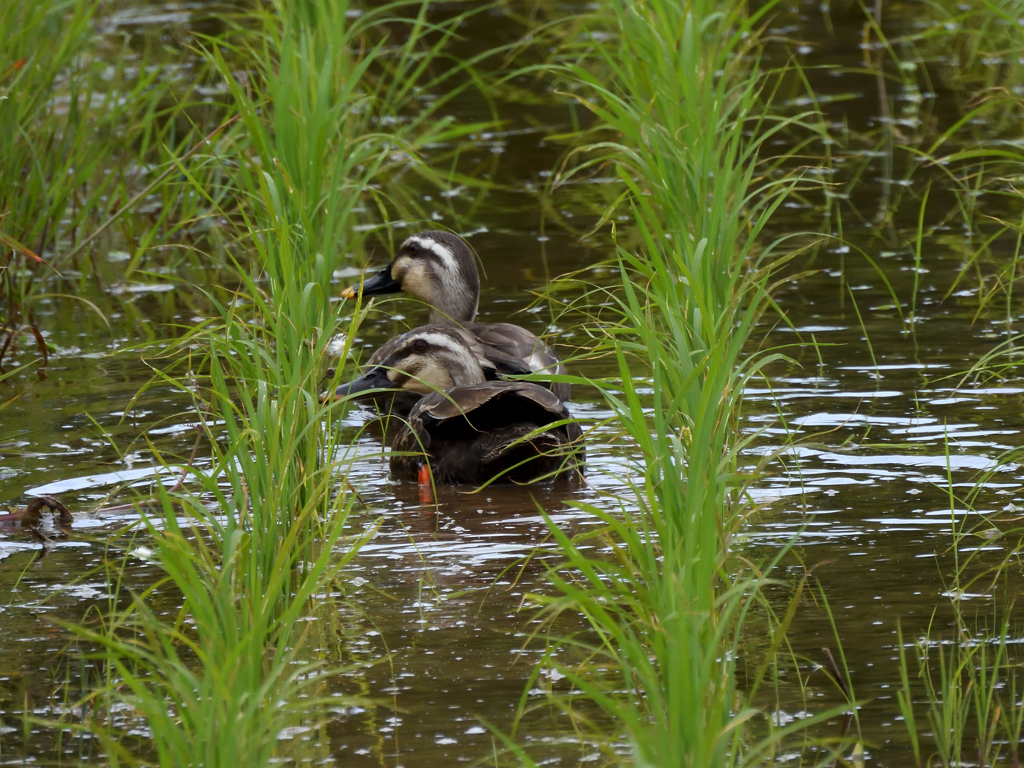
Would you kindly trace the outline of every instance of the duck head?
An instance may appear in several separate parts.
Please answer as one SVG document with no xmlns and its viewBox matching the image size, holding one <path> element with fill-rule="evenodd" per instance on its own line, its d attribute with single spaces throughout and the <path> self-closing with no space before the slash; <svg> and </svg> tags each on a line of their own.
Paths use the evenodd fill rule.
<svg viewBox="0 0 1024 768">
<path fill-rule="evenodd" d="M 400 390 L 421 395 L 458 386 L 465 386 L 484 382 L 487 378 L 482 365 L 456 329 L 440 325 L 427 325 L 415 329 L 390 340 L 381 351 L 381 361 L 352 382 L 337 388 L 334 395 L 335 399 L 375 390 Z"/>
<path fill-rule="evenodd" d="M 458 324 L 472 321 L 477 312 L 480 288 L 479 275 L 473 252 L 465 241 L 456 235 L 441 231 L 427 231 L 409 237 L 401 245 L 392 261 L 376 275 L 346 289 L 341 295 L 346 298 L 356 297 L 360 290 L 365 297 L 389 294 L 402 291 L 415 295 L 432 308 L 427 322 L 434 324 Z"/>
</svg>

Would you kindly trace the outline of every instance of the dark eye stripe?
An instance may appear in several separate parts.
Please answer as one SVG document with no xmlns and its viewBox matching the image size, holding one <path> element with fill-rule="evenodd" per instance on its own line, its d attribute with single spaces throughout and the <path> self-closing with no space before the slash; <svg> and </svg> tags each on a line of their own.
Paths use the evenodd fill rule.
<svg viewBox="0 0 1024 768">
<path fill-rule="evenodd" d="M 402 349 L 400 353 L 397 355 L 396 362 L 400 361 L 403 362 L 411 358 L 428 357 L 439 350 L 434 344 L 426 343 L 420 347 L 416 345 L 423 340 L 417 340 Z"/>
</svg>

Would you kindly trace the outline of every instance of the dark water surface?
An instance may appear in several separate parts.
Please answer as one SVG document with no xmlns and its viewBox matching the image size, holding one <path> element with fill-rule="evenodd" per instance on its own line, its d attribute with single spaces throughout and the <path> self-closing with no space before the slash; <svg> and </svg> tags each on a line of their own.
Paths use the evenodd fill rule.
<svg viewBox="0 0 1024 768">
<path fill-rule="evenodd" d="M 805 66 L 829 66 L 809 73 L 832 130 L 847 143 L 834 149 L 837 184 L 861 175 L 837 208 L 848 244 L 827 243 L 796 266 L 818 271 L 782 288 L 778 298 L 793 327 L 765 328 L 768 344 L 818 341 L 748 392 L 745 429 L 764 430 L 751 457 L 782 444 L 781 412 L 790 431 L 802 439 L 758 486 L 767 506 L 749 531 L 749 548 L 763 558 L 799 535 L 786 575 L 795 581 L 812 566 L 832 609 L 858 699 L 868 763 L 888 766 L 909 765 L 908 743 L 895 700 L 898 620 L 907 639 L 950 624 L 950 578 L 957 559 L 980 549 L 978 572 L 1008 554 L 1004 540 L 985 534 L 954 542 L 953 524 L 982 525 L 984 515 L 1011 519 L 1024 505 L 1018 466 L 1006 465 L 987 480 L 973 510 L 958 500 L 950 512 L 950 485 L 959 497 L 1007 450 L 1021 446 L 1023 382 L 956 387 L 961 373 L 1008 334 L 1005 309 L 975 318 L 978 285 L 971 279 L 946 298 L 969 249 L 965 229 L 950 213 L 954 198 L 936 185 L 928 206 L 915 317 L 904 324 L 876 271 L 856 250 L 866 251 L 885 272 L 909 317 L 919 196 L 929 179 L 941 184 L 941 173 L 886 154 L 876 78 L 863 65 L 861 12 L 855 7 L 826 19 L 817 3 L 801 3 L 780 12 L 770 32 L 798 43 Z M 295 760 L 358 766 L 448 766 L 488 759 L 493 740 L 484 723 L 508 730 L 542 644 L 529 641 L 532 613 L 519 611 L 526 593 L 547 590 L 542 573 L 550 546 L 541 508 L 571 532 L 593 523 L 569 504 L 580 500 L 612 508 L 626 464 L 612 449 L 610 432 L 598 427 L 588 443 L 591 487 L 443 491 L 436 508 L 419 503 L 414 488 L 391 481 L 377 441 L 360 436 L 360 459 L 349 478 L 367 503 L 351 520 L 355 529 L 384 519 L 379 532 L 344 575 L 344 594 L 317 618 L 319 655 L 330 663 L 362 664 L 334 684 L 335 693 L 381 700 L 385 707 L 340 705 L 323 732 L 287 734 Z M 0 399 L 21 395 L 0 413 L 0 501 L 18 507 L 35 494 L 58 494 L 74 513 L 88 511 L 123 483 L 149 486 L 153 459 L 142 433 L 167 454 L 187 456 L 194 440 L 187 400 L 160 385 L 131 401 L 152 372 L 137 353 L 111 354 L 143 340 L 173 336 L 172 324 L 193 323 L 204 314 L 203 302 L 152 275 L 126 286 L 116 280 L 123 253 L 115 245 L 99 258 L 108 282 L 87 292 L 111 317 L 113 332 L 78 302 L 51 300 L 38 305 L 36 319 L 58 351 L 44 370 L 4 384 Z M 545 303 L 530 309 L 530 291 L 543 289 L 549 278 L 594 264 L 610 254 L 603 235 L 580 240 L 595 214 L 583 185 L 564 187 L 547 206 L 537 195 L 564 151 L 544 136 L 572 129 L 575 112 L 559 97 L 541 91 L 537 100 L 500 102 L 504 124 L 466 149 L 464 161 L 491 170 L 496 187 L 481 202 L 462 189 L 438 200 L 435 221 L 470 235 L 487 271 L 480 315 L 487 322 L 513 318 L 536 332 L 557 331 L 568 346 L 583 339 L 570 323 L 558 325 Z M 118 533 L 137 516 L 79 514 L 69 535 L 51 530 L 56 545 L 42 558 L 37 538 L 18 528 L 0 528 L 0 764 L 73 764 L 96 757 L 88 741 L 70 740 L 58 748 L 43 727 L 23 724 L 23 711 L 53 719 L 96 678 L 66 651 L 69 636 L 51 618 L 79 620 L 93 604 L 106 608 L 109 590 L 100 565 L 139 544 Z M 942 86 L 936 61 L 931 91 L 890 83 L 886 99 L 900 130 L 934 137 L 963 114 L 959 94 Z M 209 19 L 202 3 L 136 4 L 105 22 L 105 33 L 180 41 Z M 809 679 L 809 711 L 842 701 L 833 684 L 813 667 L 836 642 L 824 610 L 807 601 L 790 632 Z M 542 708 L 528 715 L 517 738 L 548 764 L 573 765 L 596 759 L 554 710 Z M 468 21 L 453 53 L 460 56 L 514 40 L 525 31 L 496 8 Z M 1017 596 L 1019 573 L 1005 581 L 969 588 L 961 606 L 983 626 L 992 622 L 992 605 Z M 821 229 L 823 208 L 796 204 L 779 213 L 775 234 Z M 361 343 L 371 349 L 394 332 L 394 319 L 379 313 L 365 327 Z M 595 422 L 609 415 L 593 393 L 577 387 L 573 411 Z M 804 704 L 784 678 L 779 721 L 801 716 Z M 159 577 L 141 556 L 132 560 L 126 580 L 137 589 Z M 891 34 L 913 28 L 914 18 L 905 6 L 891 6 Z M 485 119 L 484 104 L 468 96 L 458 102 L 459 118 Z M 389 306 L 413 324 L 425 315 L 410 299 Z M 362 265 L 340 264 L 338 289 L 351 282 Z M 343 427 L 355 435 L 367 414 L 354 410 Z M 599 363 L 581 363 L 574 369 L 594 376 L 608 373 Z M 543 90 L 545 85 L 524 78 L 519 86 Z M 835 212 L 825 225 L 839 234 Z"/>
</svg>

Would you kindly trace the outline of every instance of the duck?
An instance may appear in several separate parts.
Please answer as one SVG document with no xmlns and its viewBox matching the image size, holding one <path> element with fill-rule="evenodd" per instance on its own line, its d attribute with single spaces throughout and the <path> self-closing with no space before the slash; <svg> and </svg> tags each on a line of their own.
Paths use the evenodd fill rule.
<svg viewBox="0 0 1024 768">
<path fill-rule="evenodd" d="M 405 418 L 421 397 L 434 391 L 441 386 L 455 386 L 450 383 L 445 385 L 443 377 L 435 376 L 432 380 L 434 387 L 419 386 L 414 382 L 404 387 L 396 388 L 379 381 L 380 387 L 360 391 L 360 400 L 370 401 L 382 418 L 382 423 L 375 423 L 372 430 L 386 436 L 390 433 L 388 417 L 393 416 Z M 524 362 L 494 349 L 490 349 L 474 335 L 460 326 L 437 326 L 445 328 L 445 335 L 457 335 L 462 346 L 468 348 L 486 381 L 501 380 L 504 376 L 528 374 L 532 372 Z M 403 334 L 389 341 L 374 351 L 364 367 L 367 372 L 383 366 L 385 360 L 394 355 L 404 338 Z M 334 395 L 325 394 L 321 396 L 321 402 L 342 397 L 348 386 L 339 387 Z M 337 369 L 329 366 L 320 384 L 328 380 L 333 380 Z M 461 372 L 460 380 L 467 380 L 468 374 Z"/>
<path fill-rule="evenodd" d="M 471 344 L 481 364 L 496 367 L 502 375 L 511 375 L 544 372 L 561 375 L 567 373 L 556 354 L 538 337 L 521 326 L 509 323 L 474 323 L 479 308 L 480 280 L 474 253 L 466 241 L 453 233 L 442 231 L 424 231 L 409 237 L 402 243 L 391 262 L 373 276 L 342 291 L 342 298 L 354 298 L 361 292 L 364 298 L 400 292 L 410 293 L 429 305 L 428 325 L 451 326 L 462 330 L 464 339 Z M 547 385 L 561 402 L 570 399 L 570 385 L 560 382 Z"/>
<path fill-rule="evenodd" d="M 394 338 L 382 348 L 379 362 L 334 392 L 334 400 L 357 398 L 379 391 L 413 392 L 420 397 L 391 439 L 390 471 L 395 478 L 413 480 L 421 484 L 482 485 L 491 481 L 524 483 L 582 476 L 586 464 L 581 429 L 554 391 L 535 383 L 492 378 L 463 334 L 451 326 L 435 324 L 419 327 Z"/>
</svg>

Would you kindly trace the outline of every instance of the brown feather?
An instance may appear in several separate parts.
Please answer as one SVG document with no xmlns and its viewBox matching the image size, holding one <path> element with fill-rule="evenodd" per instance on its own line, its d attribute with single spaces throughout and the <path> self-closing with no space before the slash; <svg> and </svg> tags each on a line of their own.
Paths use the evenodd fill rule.
<svg viewBox="0 0 1024 768">
<path fill-rule="evenodd" d="M 400 430 L 392 444 L 391 470 L 396 476 L 414 480 L 424 459 L 428 459 L 437 482 L 457 484 L 481 484 L 493 479 L 522 483 L 555 477 L 562 478 L 583 474 L 585 459 L 581 430 L 577 422 L 558 423 L 572 418 L 567 409 L 551 391 L 533 383 L 496 381 L 460 387 L 424 396 L 410 413 L 407 426 Z"/>
<path fill-rule="evenodd" d="M 398 287 L 418 297 L 431 307 L 428 323 L 454 327 L 467 334 L 475 355 L 485 368 L 503 375 L 517 375 L 545 372 L 564 376 L 566 370 L 550 347 L 534 334 L 520 326 L 508 323 L 475 323 L 480 293 L 479 273 L 473 251 L 463 239 L 451 233 L 440 231 L 428 231 L 412 235 L 403 242 L 391 263 L 381 273 L 389 276 L 387 291 L 393 291 Z M 563 383 L 553 383 L 548 385 L 561 401 L 570 398 L 570 385 Z M 352 286 L 344 295 L 355 295 L 359 286 Z M 369 364 L 380 363 L 375 353 Z"/>
</svg>

